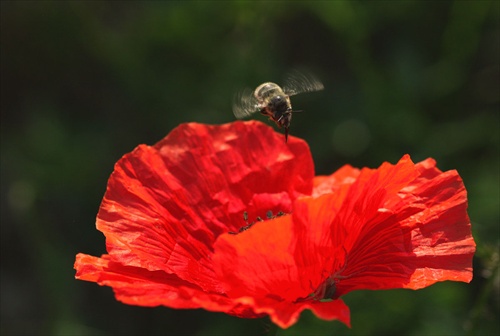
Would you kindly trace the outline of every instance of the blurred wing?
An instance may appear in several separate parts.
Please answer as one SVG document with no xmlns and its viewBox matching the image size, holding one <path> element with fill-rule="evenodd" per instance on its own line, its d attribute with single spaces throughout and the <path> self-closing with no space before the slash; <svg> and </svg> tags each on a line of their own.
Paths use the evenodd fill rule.
<svg viewBox="0 0 500 336">
<path fill-rule="evenodd" d="M 309 92 L 313 92 L 318 91 L 324 89 L 324 85 L 312 74 L 306 71 L 293 71 L 286 77 L 283 88 L 284 91 L 287 95 L 292 96 L 300 93 Z"/>
<path fill-rule="evenodd" d="M 258 103 L 256 99 L 253 94 L 253 91 L 247 88 L 235 94 L 233 101 L 233 113 L 237 119 L 242 119 L 249 116 L 258 111 L 258 106 L 257 108 Z"/>
</svg>

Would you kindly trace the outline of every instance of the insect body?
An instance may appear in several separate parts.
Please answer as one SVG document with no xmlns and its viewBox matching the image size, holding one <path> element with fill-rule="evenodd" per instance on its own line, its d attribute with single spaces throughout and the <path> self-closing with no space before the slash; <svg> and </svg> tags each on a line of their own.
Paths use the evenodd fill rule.
<svg viewBox="0 0 500 336">
<path fill-rule="evenodd" d="M 319 91 L 324 88 L 323 84 L 312 75 L 305 72 L 292 72 L 285 81 L 283 88 L 276 84 L 271 82 L 267 82 L 260 85 L 254 90 L 253 95 L 250 89 L 245 89 L 235 96 L 233 107 L 233 113 L 239 120 L 258 112 L 269 117 L 269 119 L 274 121 L 280 128 L 283 127 L 285 131 L 285 140 L 287 142 L 288 132 L 293 112 L 300 112 L 292 109 L 290 97 L 299 93 Z"/>
</svg>

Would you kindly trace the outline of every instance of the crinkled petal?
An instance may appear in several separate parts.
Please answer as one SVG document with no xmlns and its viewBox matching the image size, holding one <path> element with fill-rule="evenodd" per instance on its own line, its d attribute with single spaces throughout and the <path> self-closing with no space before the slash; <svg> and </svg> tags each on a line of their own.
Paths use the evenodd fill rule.
<svg viewBox="0 0 500 336">
<path fill-rule="evenodd" d="M 167 274 L 161 271 L 151 271 L 141 268 L 130 266 L 125 266 L 113 261 L 107 254 L 99 258 L 79 253 L 76 257 L 75 266 L 77 270 L 76 278 L 81 280 L 92 281 L 96 282 L 101 285 L 111 286 L 115 291 L 117 299 L 125 303 L 144 306 L 156 306 L 162 304 L 174 308 L 199 308 L 199 305 L 192 301 L 192 295 L 199 294 L 203 290 L 181 279 L 174 274 Z"/>
<path fill-rule="evenodd" d="M 435 168 L 433 161 L 428 160 L 414 166 L 405 156 L 396 166 L 383 164 L 376 172 L 371 172 L 364 176 L 363 172 L 347 198 L 350 203 L 354 200 L 355 204 L 347 204 L 339 213 L 339 224 L 346 227 L 345 247 L 347 252 L 346 262 L 338 277 L 337 296 L 356 289 L 422 288 L 439 281 L 449 280 L 470 282 L 472 275 L 472 259 L 475 249 L 475 245 L 471 235 L 470 222 L 466 212 L 467 204 L 465 189 L 461 180 L 456 171 L 443 173 Z M 391 181 L 386 180 L 391 175 Z M 367 194 L 366 188 L 371 189 Z"/>
<path fill-rule="evenodd" d="M 153 147 L 142 145 L 123 157 L 115 166 L 97 218 L 97 228 L 106 235 L 108 253 L 125 265 L 144 268 L 151 271 L 161 270 L 196 284 L 205 290 L 221 293 L 223 290 L 215 278 L 211 259 L 213 243 L 219 234 L 229 231 L 236 231 L 245 224 L 242 215 L 248 205 L 259 199 L 258 195 L 279 195 L 269 198 L 272 206 L 279 208 L 290 207 L 291 200 L 302 194 L 310 194 L 312 189 L 313 165 L 309 149 L 304 141 L 291 137 L 287 143 L 270 127 L 257 121 L 231 123 L 220 126 L 210 126 L 192 123 L 179 126 L 164 139 Z M 249 215 L 258 216 L 257 211 L 249 210 Z"/>
<path fill-rule="evenodd" d="M 462 180 L 455 170 L 443 172 L 436 168 L 434 159 L 429 159 L 416 165 L 422 175 L 401 192 L 405 195 L 404 201 L 411 203 L 413 207 L 418 207 L 420 211 L 407 218 L 401 220 L 405 232 L 409 230 L 411 234 L 412 250 L 415 255 L 413 261 L 416 269 L 406 287 L 416 289 L 428 286 L 436 282 L 448 280 L 468 282 L 472 281 L 472 259 L 475 252 L 475 243 L 472 236 L 470 220 L 467 214 L 467 194 Z"/>
<path fill-rule="evenodd" d="M 112 260 L 109 255 L 104 255 L 100 258 L 79 253 L 76 257 L 75 266 L 77 279 L 96 282 L 100 285 L 113 287 L 117 300 L 127 304 L 152 307 L 161 305 L 178 309 L 192 309 L 201 308 L 211 311 L 224 312 L 241 317 L 250 318 L 261 317 L 251 307 L 216 293 L 207 293 L 200 288 L 188 282 L 181 279 L 174 274 L 167 274 L 161 271 L 149 271 L 142 268 L 126 266 Z"/>
</svg>

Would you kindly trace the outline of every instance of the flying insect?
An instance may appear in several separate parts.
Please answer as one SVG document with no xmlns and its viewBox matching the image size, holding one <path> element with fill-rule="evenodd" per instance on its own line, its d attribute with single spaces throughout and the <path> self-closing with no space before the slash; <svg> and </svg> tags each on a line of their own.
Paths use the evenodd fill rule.
<svg viewBox="0 0 500 336">
<path fill-rule="evenodd" d="M 271 82 L 267 82 L 260 85 L 252 92 L 249 88 L 245 89 L 235 95 L 233 103 L 233 113 L 237 119 L 243 119 L 259 111 L 263 115 L 268 116 L 270 120 L 274 121 L 279 128 L 283 127 L 285 134 L 285 142 L 287 142 L 289 128 L 293 112 L 302 112 L 292 108 L 290 97 L 302 93 L 319 91 L 324 88 L 323 84 L 314 76 L 307 72 L 302 72 L 296 71 L 289 74 L 285 80 L 282 88 L 278 84 Z"/>
</svg>

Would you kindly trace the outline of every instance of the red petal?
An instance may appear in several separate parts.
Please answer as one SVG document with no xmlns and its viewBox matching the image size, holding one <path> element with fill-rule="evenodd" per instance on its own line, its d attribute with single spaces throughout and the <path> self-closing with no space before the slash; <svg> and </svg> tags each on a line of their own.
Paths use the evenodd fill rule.
<svg viewBox="0 0 500 336">
<path fill-rule="evenodd" d="M 300 296 L 303 298 L 310 294 L 332 274 L 337 269 L 343 264 L 345 255 L 342 237 L 346 236 L 341 226 L 332 225 L 335 219 L 338 211 L 339 204 L 343 197 L 343 193 L 335 193 L 333 194 L 326 194 L 318 198 L 305 198 L 299 199 L 294 203 L 293 224 L 293 229 L 294 233 L 292 245 L 295 260 L 300 271 L 298 280 L 303 288 L 307 291 L 306 295 Z"/>
<path fill-rule="evenodd" d="M 200 288 L 179 278 L 173 274 L 167 274 L 161 271 L 149 271 L 142 268 L 121 265 L 105 255 L 101 258 L 94 257 L 83 254 L 78 254 L 75 261 L 76 277 L 78 279 L 97 282 L 99 284 L 113 287 L 117 300 L 127 304 L 145 306 L 155 306 L 162 305 L 174 308 L 202 308 L 213 311 L 241 311 L 244 307 L 222 295 L 207 293 Z M 244 317 L 255 317 L 255 314 L 246 308 L 249 312 Z"/>
<path fill-rule="evenodd" d="M 470 220 L 467 214 L 467 197 L 466 190 L 458 173 L 454 170 L 443 173 L 435 167 L 435 160 L 429 159 L 416 165 L 422 175 L 410 187 L 404 190 L 406 202 L 412 202 L 412 206 L 419 206 L 421 211 L 401 221 L 405 231 L 410 231 L 413 251 L 415 255 L 414 262 L 416 269 L 406 287 L 416 289 L 428 286 L 438 281 L 448 280 L 470 282 L 472 278 L 472 260 L 475 250 L 475 243 L 471 234 Z"/>
<path fill-rule="evenodd" d="M 283 299 L 292 301 L 309 293 L 303 292 L 297 287 L 298 271 L 293 256 L 288 249 L 292 234 L 290 216 L 283 216 L 272 220 L 255 223 L 252 228 L 237 235 L 221 235 L 214 246 L 215 252 L 213 259 L 216 272 L 219 278 L 224 280 L 225 292 L 231 297 L 253 296 L 257 297 L 271 294 Z"/>
<path fill-rule="evenodd" d="M 150 305 L 162 304 L 173 307 L 202 307 L 209 310 L 218 310 L 245 317 L 256 317 L 251 307 L 231 301 L 224 296 L 224 289 L 215 276 L 212 263 L 213 243 L 220 234 L 229 231 L 236 231 L 246 223 L 241 216 L 245 210 L 257 216 L 266 215 L 256 211 L 264 207 L 274 212 L 291 209 L 291 202 L 298 196 L 311 193 L 314 170 L 309 148 L 304 141 L 291 136 L 287 144 L 281 136 L 263 123 L 252 121 L 232 123 L 220 126 L 210 126 L 194 123 L 181 125 L 153 147 L 142 145 L 123 157 L 115 166 L 97 218 L 97 228 L 105 234 L 109 256 L 102 259 L 79 255 L 75 264 L 78 278 L 114 287 L 118 300 L 131 304 Z M 171 299 L 177 295 L 178 301 Z"/>
<path fill-rule="evenodd" d="M 468 282 L 471 278 L 471 262 L 475 247 L 470 230 L 470 225 L 466 210 L 466 196 L 462 181 L 454 170 L 443 174 L 434 167 L 431 160 L 414 166 L 408 157 L 404 157 L 396 166 L 385 164 L 375 171 L 363 171 L 346 198 L 347 202 L 339 212 L 337 224 L 345 228 L 346 235 L 344 245 L 348 254 L 345 268 L 340 272 L 337 287 L 337 296 L 355 289 L 421 288 L 438 281 L 451 280 Z"/>
<path fill-rule="evenodd" d="M 98 215 L 97 228 L 106 235 L 108 252 L 123 263 L 132 266 L 175 273 L 182 278 L 194 282 L 206 290 L 221 292 L 213 273 L 210 258 L 213 243 L 218 235 L 229 230 L 236 231 L 243 225 L 242 214 L 257 193 L 286 193 L 291 198 L 304 193 L 310 193 L 312 187 L 313 165 L 306 143 L 291 137 L 287 145 L 270 127 L 258 122 L 237 122 L 220 126 L 208 126 L 200 124 L 185 124 L 178 127 L 154 147 L 140 146 L 117 163 L 108 184 L 108 188 Z M 267 139 L 262 142 L 255 139 Z"/>
</svg>

